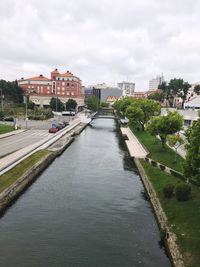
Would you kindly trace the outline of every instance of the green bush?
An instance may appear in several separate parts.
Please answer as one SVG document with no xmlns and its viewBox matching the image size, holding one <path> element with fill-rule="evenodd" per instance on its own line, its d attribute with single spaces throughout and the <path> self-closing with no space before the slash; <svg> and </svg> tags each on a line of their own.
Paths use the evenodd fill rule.
<svg viewBox="0 0 200 267">
<path fill-rule="evenodd" d="M 4 119 L 4 115 L 3 111 L 0 111 L 0 120 L 3 120 Z"/>
<path fill-rule="evenodd" d="M 177 185 L 176 190 L 176 199 L 179 201 L 186 201 L 190 199 L 191 195 L 191 186 L 189 184 L 183 183 L 181 183 Z"/>
<path fill-rule="evenodd" d="M 152 160 L 151 161 L 151 165 L 156 167 L 157 166 L 157 162 L 156 162 Z"/>
<path fill-rule="evenodd" d="M 185 180 L 185 178 L 183 174 L 178 172 L 171 169 L 170 168 L 170 173 L 174 176 L 182 180 Z"/>
<path fill-rule="evenodd" d="M 164 188 L 163 189 L 164 196 L 167 198 L 172 198 L 174 191 L 174 185 L 172 184 L 166 184 Z"/>
<path fill-rule="evenodd" d="M 163 172 L 164 171 L 166 167 L 165 166 L 165 165 L 160 164 L 160 168 Z"/>
</svg>

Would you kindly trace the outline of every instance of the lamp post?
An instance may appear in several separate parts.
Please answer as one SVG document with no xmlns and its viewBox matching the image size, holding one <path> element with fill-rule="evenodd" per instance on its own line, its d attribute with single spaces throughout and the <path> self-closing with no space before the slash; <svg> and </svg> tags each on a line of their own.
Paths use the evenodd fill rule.
<svg viewBox="0 0 200 267">
<path fill-rule="evenodd" d="M 26 103 L 25 110 L 25 118 L 26 128 L 27 130 L 27 119 L 28 121 L 27 112 L 27 93 L 26 95 L 26 101 L 25 105 Z"/>
</svg>

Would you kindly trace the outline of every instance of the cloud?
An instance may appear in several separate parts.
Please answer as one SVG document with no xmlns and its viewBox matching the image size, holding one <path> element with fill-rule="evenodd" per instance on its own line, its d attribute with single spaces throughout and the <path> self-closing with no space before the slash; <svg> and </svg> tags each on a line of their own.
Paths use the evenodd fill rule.
<svg viewBox="0 0 200 267">
<path fill-rule="evenodd" d="M 200 54 L 200 24 L 199 17 L 200 5 L 199 1 L 177 0 L 160 1 L 156 0 L 120 0 L 116 1 L 110 0 L 75 0 L 59 0 L 55 1 L 51 0 L 0 0 L 0 55 L 1 59 L 0 66 L 1 78 L 11 80 L 22 77 L 42 74 L 49 76 L 50 71 L 56 67 L 63 71 L 69 70 L 81 78 L 85 85 L 90 84 L 104 82 L 111 84 L 127 79 L 136 83 L 136 88 L 141 90 L 148 89 L 148 80 L 162 73 L 169 79 L 176 77 L 181 77 L 192 82 L 200 80 L 199 74 Z"/>
</svg>

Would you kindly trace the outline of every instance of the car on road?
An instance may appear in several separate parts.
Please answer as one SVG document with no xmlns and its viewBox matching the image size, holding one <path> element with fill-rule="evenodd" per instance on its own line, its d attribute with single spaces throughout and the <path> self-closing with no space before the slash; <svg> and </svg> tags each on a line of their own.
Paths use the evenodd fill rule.
<svg viewBox="0 0 200 267">
<path fill-rule="evenodd" d="M 59 131 L 59 129 L 55 127 L 51 127 L 49 130 L 49 133 L 55 133 Z"/>
</svg>

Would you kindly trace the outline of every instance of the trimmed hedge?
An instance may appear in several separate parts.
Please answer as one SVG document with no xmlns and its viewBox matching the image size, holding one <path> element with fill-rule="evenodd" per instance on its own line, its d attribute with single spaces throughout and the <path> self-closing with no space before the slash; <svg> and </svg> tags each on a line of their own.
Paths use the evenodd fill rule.
<svg viewBox="0 0 200 267">
<path fill-rule="evenodd" d="M 174 185 L 169 183 L 170 184 L 166 184 L 163 189 L 163 192 L 166 198 L 172 198 L 172 197 L 174 193 Z"/>
<path fill-rule="evenodd" d="M 190 199 L 191 197 L 191 185 L 190 185 L 186 183 L 181 183 L 177 185 L 176 190 L 176 199 L 179 201 L 186 201 Z"/>
<path fill-rule="evenodd" d="M 186 180 L 183 174 L 175 171 L 171 169 L 170 168 L 170 173 L 174 176 L 184 181 Z"/>
<path fill-rule="evenodd" d="M 157 162 L 156 162 L 152 160 L 151 161 L 151 165 L 155 167 L 157 166 Z"/>
<path fill-rule="evenodd" d="M 162 171 L 164 171 L 166 167 L 165 165 L 160 164 L 159 166 Z"/>
</svg>

